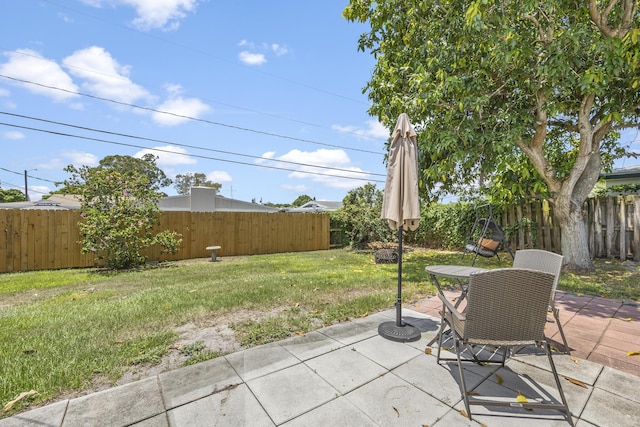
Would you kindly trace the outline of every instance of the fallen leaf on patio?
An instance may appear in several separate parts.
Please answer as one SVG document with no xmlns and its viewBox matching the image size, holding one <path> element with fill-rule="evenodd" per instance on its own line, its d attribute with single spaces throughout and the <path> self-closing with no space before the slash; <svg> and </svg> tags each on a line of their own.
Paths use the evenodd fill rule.
<svg viewBox="0 0 640 427">
<path fill-rule="evenodd" d="M 578 380 L 565 376 L 564 378 L 568 381 L 575 385 L 577 385 L 584 388 L 589 388 L 584 383 Z"/>
<path fill-rule="evenodd" d="M 468 390 L 467 395 L 479 395 L 479 392 L 475 391 L 469 391 Z"/>
<path fill-rule="evenodd" d="M 17 398 L 9 402 L 3 407 L 3 411 L 8 411 L 12 409 L 15 404 L 26 397 L 31 396 L 38 393 L 34 390 L 29 390 L 31 391 L 20 393 Z"/>
<path fill-rule="evenodd" d="M 495 374 L 496 380 L 499 385 L 502 385 L 503 384 L 503 380 L 501 376 L 497 374 Z"/>
<path fill-rule="evenodd" d="M 627 355 L 630 356 L 639 356 L 640 354 L 640 350 L 638 351 L 633 351 L 627 352 Z"/>
<path fill-rule="evenodd" d="M 399 418 L 400 414 L 397 408 L 396 407 L 392 407 L 396 413 Z"/>
<path fill-rule="evenodd" d="M 519 392 L 518 393 L 517 398 L 517 402 L 522 403 L 528 403 L 528 401 L 526 397 Z"/>
<path fill-rule="evenodd" d="M 451 350 L 451 347 L 442 347 L 443 350 L 447 351 Z"/>
<path fill-rule="evenodd" d="M 432 354 L 432 349 L 428 347 L 426 348 L 425 349 L 425 354 L 430 355 Z"/>
<path fill-rule="evenodd" d="M 571 360 L 576 364 L 580 364 L 579 360 L 577 358 L 573 357 L 571 357 L 570 360 Z"/>
<path fill-rule="evenodd" d="M 460 414 L 466 418 L 469 418 L 465 410 L 460 410 Z"/>
</svg>

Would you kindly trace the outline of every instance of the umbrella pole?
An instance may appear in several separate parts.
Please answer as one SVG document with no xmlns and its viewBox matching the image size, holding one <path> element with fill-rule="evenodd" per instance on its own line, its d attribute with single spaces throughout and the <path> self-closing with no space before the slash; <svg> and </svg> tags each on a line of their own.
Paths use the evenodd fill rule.
<svg viewBox="0 0 640 427">
<path fill-rule="evenodd" d="M 403 266 L 402 257 L 403 252 L 402 241 L 403 228 L 401 225 L 398 229 L 398 267 L 397 272 L 398 276 L 397 281 L 397 300 L 395 305 L 396 307 L 396 326 L 399 327 L 403 326 L 401 317 L 402 295 L 402 264 Z"/>
<path fill-rule="evenodd" d="M 396 309 L 396 322 L 385 322 L 379 325 L 378 330 L 379 335 L 390 340 L 399 342 L 418 341 L 421 337 L 421 332 L 416 328 L 407 324 L 403 324 L 401 315 L 402 307 L 402 236 L 403 228 L 401 225 L 398 229 L 398 277 L 397 300 L 395 305 Z"/>
</svg>

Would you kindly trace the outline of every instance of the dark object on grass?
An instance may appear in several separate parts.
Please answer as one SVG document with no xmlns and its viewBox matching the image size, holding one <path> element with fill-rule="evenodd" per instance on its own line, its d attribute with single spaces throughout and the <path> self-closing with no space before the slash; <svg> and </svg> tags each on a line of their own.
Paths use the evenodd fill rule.
<svg viewBox="0 0 640 427">
<path fill-rule="evenodd" d="M 378 264 L 396 264 L 398 261 L 398 253 L 391 249 L 380 249 L 374 253 L 375 263 Z"/>
</svg>

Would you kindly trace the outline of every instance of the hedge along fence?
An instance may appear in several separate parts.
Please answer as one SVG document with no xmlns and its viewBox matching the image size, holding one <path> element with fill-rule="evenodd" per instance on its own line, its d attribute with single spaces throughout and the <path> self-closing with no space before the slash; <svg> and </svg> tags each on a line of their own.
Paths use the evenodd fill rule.
<svg viewBox="0 0 640 427">
<path fill-rule="evenodd" d="M 614 258 L 640 260 L 640 196 L 613 196 L 587 199 L 583 207 L 589 242 L 589 254 L 595 258 Z M 531 248 L 543 249 L 561 254 L 561 233 L 560 228 L 553 218 L 553 207 L 546 201 L 535 201 L 501 208 L 494 208 L 494 220 L 505 230 L 511 250 Z M 415 232 L 406 232 L 405 237 L 407 242 L 427 247 L 455 250 L 462 250 L 475 219 L 475 207 L 469 204 L 454 203 L 450 204 L 432 204 L 423 206 L 420 226 Z"/>
<path fill-rule="evenodd" d="M 141 252 L 151 261 L 178 260 L 211 256 L 206 246 L 218 245 L 222 248 L 215 253 L 220 256 L 231 256 L 321 250 L 329 249 L 330 223 L 328 214 L 304 213 L 222 212 L 162 212 L 158 230 L 172 230 L 181 234 L 183 241 L 180 249 L 175 255 L 163 254 L 159 247 L 153 247 Z M 81 221 L 80 212 L 73 210 L 0 209 L 0 273 L 9 272 L 96 266 L 95 253 L 81 254 L 81 238 L 77 224 Z"/>
</svg>

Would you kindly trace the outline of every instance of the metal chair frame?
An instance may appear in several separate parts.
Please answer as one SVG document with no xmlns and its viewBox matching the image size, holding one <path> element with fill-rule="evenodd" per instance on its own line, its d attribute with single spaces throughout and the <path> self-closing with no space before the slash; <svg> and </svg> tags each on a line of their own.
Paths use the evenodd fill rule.
<svg viewBox="0 0 640 427">
<path fill-rule="evenodd" d="M 440 337 L 437 358 L 438 364 L 443 360 L 455 360 L 458 365 L 463 399 L 468 416 L 472 420 L 471 405 L 519 407 L 530 409 L 543 408 L 558 410 L 564 414 L 569 424 L 573 426 L 573 422 L 544 331 L 549 301 L 555 278 L 553 274 L 534 269 L 512 268 L 504 268 L 471 274 L 465 312 L 459 312 L 450 301 L 439 295 L 443 303 L 443 310 L 453 334 L 456 359 L 441 358 L 442 336 Z M 470 398 L 464 375 L 463 362 L 471 362 L 478 363 L 477 356 L 472 357 L 476 360 L 463 359 L 461 355 L 466 348 L 476 345 L 489 346 L 503 348 L 501 360 L 486 360 L 481 363 L 501 363 L 503 367 L 512 347 L 533 346 L 544 348 L 561 398 L 561 402 L 551 400 L 524 402 Z"/>
<path fill-rule="evenodd" d="M 512 267 L 517 268 L 528 268 L 543 271 L 554 274 L 555 278 L 550 298 L 549 307 L 549 311 L 552 313 L 563 343 L 566 354 L 570 354 L 570 348 L 567 342 L 559 316 L 559 311 L 555 304 L 555 295 L 562 268 L 563 256 L 549 251 L 534 249 L 516 250 Z"/>
</svg>

